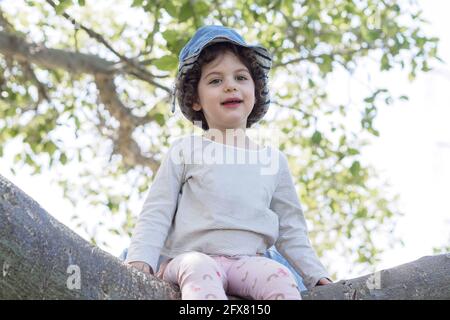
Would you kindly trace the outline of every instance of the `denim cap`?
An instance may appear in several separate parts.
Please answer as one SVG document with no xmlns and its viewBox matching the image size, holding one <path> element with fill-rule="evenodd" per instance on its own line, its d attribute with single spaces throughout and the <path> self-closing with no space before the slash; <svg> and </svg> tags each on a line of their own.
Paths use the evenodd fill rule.
<svg viewBox="0 0 450 320">
<path fill-rule="evenodd" d="M 230 28 L 218 25 L 211 25 L 199 28 L 194 35 L 185 46 L 184 46 L 179 55 L 179 64 L 177 74 L 177 80 L 181 79 L 194 65 L 204 48 L 209 45 L 220 42 L 229 42 L 244 47 L 248 48 L 253 50 L 259 65 L 262 69 L 267 80 L 267 75 L 271 69 L 272 61 L 271 55 L 267 49 L 260 45 L 248 45 L 245 41 L 236 31 Z M 172 113 L 175 112 L 176 89 L 174 89 L 173 94 Z"/>
</svg>

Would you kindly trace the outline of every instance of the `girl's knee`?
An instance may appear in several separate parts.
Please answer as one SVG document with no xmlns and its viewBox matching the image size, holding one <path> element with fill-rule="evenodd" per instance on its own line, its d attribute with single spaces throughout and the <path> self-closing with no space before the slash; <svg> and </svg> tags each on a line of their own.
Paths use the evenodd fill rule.
<svg viewBox="0 0 450 320">
<path fill-rule="evenodd" d="M 264 290 L 264 295 L 263 299 L 268 300 L 301 300 L 301 294 L 295 279 L 290 270 L 283 266 L 276 269 L 276 272 L 272 273 L 267 277 L 266 282 L 266 290 Z"/>
<path fill-rule="evenodd" d="M 277 264 L 269 275 L 267 279 L 267 281 L 270 281 L 271 278 L 283 280 L 287 281 L 291 281 L 295 282 L 295 279 L 292 273 L 286 266 L 279 264 Z"/>
<path fill-rule="evenodd" d="M 297 300 L 301 299 L 300 291 L 297 285 L 296 279 L 290 270 L 285 266 L 277 262 L 272 261 L 266 265 L 265 272 L 260 273 L 262 287 L 260 292 L 261 296 L 260 299 L 269 300 L 285 299 L 290 300 Z"/>
<path fill-rule="evenodd" d="M 195 271 L 209 269 L 215 269 L 217 268 L 215 260 L 209 256 L 205 254 L 198 252 L 190 252 L 181 254 L 178 258 L 180 265 L 180 269 L 185 270 L 190 270 Z"/>
<path fill-rule="evenodd" d="M 219 266 L 215 260 L 208 255 L 198 252 L 187 252 L 175 257 L 168 267 L 168 271 L 164 276 L 170 281 L 178 284 L 182 293 L 182 299 L 227 299 L 224 289 L 224 284 L 219 272 Z"/>
</svg>

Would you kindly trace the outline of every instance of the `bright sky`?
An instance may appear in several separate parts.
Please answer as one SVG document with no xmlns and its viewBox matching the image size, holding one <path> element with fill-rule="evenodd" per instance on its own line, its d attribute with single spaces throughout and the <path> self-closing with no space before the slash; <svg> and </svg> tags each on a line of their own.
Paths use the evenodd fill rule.
<svg viewBox="0 0 450 320">
<path fill-rule="evenodd" d="M 425 255 L 432 254 L 433 247 L 449 244 L 450 238 L 450 203 L 448 199 L 450 195 L 450 126 L 448 125 L 450 117 L 450 68 L 448 64 L 442 64 L 438 69 L 427 74 L 420 74 L 414 83 L 409 83 L 405 74 L 397 71 L 384 75 L 374 71 L 371 75 L 372 82 L 391 89 L 396 93 L 409 95 L 409 101 L 380 108 L 375 126 L 380 132 L 381 136 L 374 139 L 363 155 L 365 159 L 374 165 L 380 174 L 381 179 L 389 181 L 392 187 L 387 192 L 400 195 L 400 210 L 406 214 L 399 221 L 395 233 L 403 239 L 404 247 L 385 252 L 382 262 L 377 266 L 378 270 L 391 267 L 417 259 Z M 11 152 L 6 152 L 4 157 L 0 159 L 0 174 L 9 179 L 37 201 L 44 208 L 62 222 L 86 238 L 82 230 L 77 230 L 74 222 L 70 221 L 70 216 L 89 212 L 89 208 L 82 206 L 73 207 L 69 201 L 64 199 L 62 191 L 50 181 L 55 172 L 45 172 L 41 175 L 31 176 L 27 170 L 21 170 L 14 177 L 7 168 L 12 165 Z M 450 1 L 420 1 L 424 11 L 424 17 L 432 23 L 427 28 L 427 32 L 440 38 L 440 56 L 445 60 L 450 60 L 450 23 L 448 17 Z M 351 93 L 358 89 L 356 82 L 344 74 L 337 74 L 334 83 L 339 85 L 330 86 L 331 94 Z M 113 249 L 108 251 L 117 256 L 127 243 L 116 238 L 111 240 Z M 361 275 L 339 272 L 340 278 L 348 278 Z"/>
<path fill-rule="evenodd" d="M 410 101 L 380 109 L 376 124 L 381 134 L 380 139 L 374 139 L 372 145 L 364 155 L 379 169 L 380 176 L 390 181 L 394 192 L 400 195 L 400 210 L 406 214 L 399 222 L 396 232 L 404 240 L 405 248 L 386 252 L 381 268 L 388 267 L 417 259 L 432 252 L 431 248 L 444 245 L 450 245 L 450 203 L 448 199 L 450 194 L 450 67 L 447 62 L 428 74 L 422 74 L 412 84 L 406 80 L 406 76 L 399 73 L 380 76 L 374 73 L 374 81 L 380 80 L 387 87 L 396 89 L 399 93 L 404 92 L 410 97 Z M 424 11 L 424 17 L 431 23 L 426 31 L 440 38 L 440 57 L 450 62 L 450 25 L 448 16 L 450 1 L 419 1 Z"/>
</svg>

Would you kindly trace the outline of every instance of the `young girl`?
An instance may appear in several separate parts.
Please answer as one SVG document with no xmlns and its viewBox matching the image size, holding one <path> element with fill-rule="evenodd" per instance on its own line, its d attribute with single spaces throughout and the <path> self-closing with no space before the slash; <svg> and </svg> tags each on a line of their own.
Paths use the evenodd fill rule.
<svg viewBox="0 0 450 320">
<path fill-rule="evenodd" d="M 204 136 L 190 135 L 175 140 L 165 156 L 155 177 L 134 230 L 126 261 L 138 269 L 152 274 L 160 262 L 157 277 L 179 285 L 183 299 L 227 299 L 227 294 L 252 299 L 302 299 L 294 277 L 287 267 L 263 255 L 273 244 L 302 277 L 307 288 L 331 282 L 328 273 L 318 259 L 308 239 L 305 221 L 285 155 L 276 148 L 259 146 L 245 135 L 245 130 L 265 116 L 269 105 L 267 85 L 267 75 L 271 66 L 270 54 L 264 47 L 248 45 L 234 30 L 220 26 L 207 26 L 199 29 L 181 52 L 175 94 L 183 114 L 196 125 L 203 127 Z M 158 261 L 160 256 L 169 257 L 163 261 Z"/>
</svg>

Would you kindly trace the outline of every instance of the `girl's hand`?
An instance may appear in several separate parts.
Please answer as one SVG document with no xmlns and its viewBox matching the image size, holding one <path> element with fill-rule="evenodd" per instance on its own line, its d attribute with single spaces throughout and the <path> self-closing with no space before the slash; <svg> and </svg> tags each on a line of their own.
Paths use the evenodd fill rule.
<svg viewBox="0 0 450 320">
<path fill-rule="evenodd" d="M 331 281 L 327 278 L 321 278 L 316 285 L 317 286 L 330 284 L 333 282 Z"/>
<path fill-rule="evenodd" d="M 130 262 L 129 264 L 140 271 L 145 273 L 153 275 L 154 274 L 153 270 L 151 266 L 145 262 L 139 261 L 133 261 L 135 262 Z"/>
</svg>

